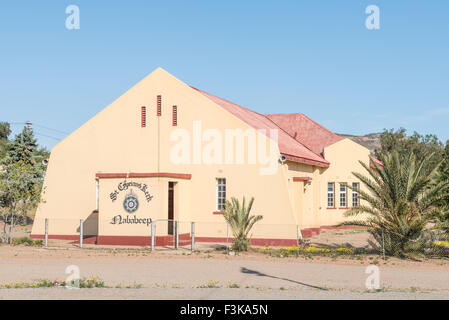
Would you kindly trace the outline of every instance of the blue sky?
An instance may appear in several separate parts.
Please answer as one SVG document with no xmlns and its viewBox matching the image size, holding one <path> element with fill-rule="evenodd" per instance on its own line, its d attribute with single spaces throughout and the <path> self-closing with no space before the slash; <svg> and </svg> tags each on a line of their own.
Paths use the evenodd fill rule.
<svg viewBox="0 0 449 320">
<path fill-rule="evenodd" d="M 384 1 L 325 0 L 309 1 L 235 1 L 231 0 L 185 1 L 35 1 L 17 1 L 2 2 L 0 6 L 0 32 L 2 45 L 0 52 L 0 121 L 11 121 L 16 134 L 27 119 L 40 126 L 35 127 L 40 144 L 51 148 L 68 133 L 72 132 L 156 68 L 160 66 L 184 82 L 262 113 L 286 113 L 301 112 L 337 133 L 364 134 L 381 131 L 385 128 L 406 128 L 410 134 L 415 130 L 422 134 L 433 133 L 445 142 L 449 136 L 449 0 L 421 1 L 406 0 Z M 365 26 L 365 7 L 373 4 L 380 8 L 380 30 L 368 30 Z M 66 7 L 72 4 L 80 7 L 80 30 L 65 29 Z"/>
</svg>

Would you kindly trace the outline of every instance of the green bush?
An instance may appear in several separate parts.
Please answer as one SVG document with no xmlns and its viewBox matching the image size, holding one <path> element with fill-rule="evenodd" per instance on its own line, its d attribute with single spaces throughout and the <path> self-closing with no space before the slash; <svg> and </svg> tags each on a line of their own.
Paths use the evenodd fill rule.
<svg viewBox="0 0 449 320">
<path fill-rule="evenodd" d="M 342 247 L 334 249 L 328 247 L 320 246 L 298 247 L 294 246 L 288 247 L 268 247 L 268 246 L 262 249 L 254 249 L 257 251 L 277 257 L 285 257 L 302 255 L 307 257 L 316 256 L 327 256 L 331 257 L 344 256 L 359 256 L 367 254 L 364 248 L 346 248 Z"/>
<path fill-rule="evenodd" d="M 12 244 L 15 245 L 19 245 L 36 246 L 42 246 L 43 244 L 43 240 L 35 240 L 31 239 L 28 237 L 22 237 L 20 238 L 15 238 L 12 240 Z"/>
</svg>

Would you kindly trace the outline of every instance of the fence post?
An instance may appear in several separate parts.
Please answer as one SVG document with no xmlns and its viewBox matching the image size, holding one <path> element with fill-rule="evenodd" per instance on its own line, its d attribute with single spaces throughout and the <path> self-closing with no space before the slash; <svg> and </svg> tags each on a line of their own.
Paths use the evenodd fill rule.
<svg viewBox="0 0 449 320">
<path fill-rule="evenodd" d="M 175 249 L 177 250 L 179 247 L 179 221 L 175 221 Z"/>
<path fill-rule="evenodd" d="M 83 219 L 80 219 L 80 248 L 83 248 L 83 221 L 84 223 Z"/>
<path fill-rule="evenodd" d="M 47 248 L 48 244 L 48 218 L 45 218 L 45 245 Z"/>
<path fill-rule="evenodd" d="M 295 226 L 297 227 L 297 240 L 296 238 L 297 242 L 297 256 L 299 256 L 299 251 L 300 235 L 300 230 L 299 225 Z"/>
<path fill-rule="evenodd" d="M 194 251 L 195 243 L 195 222 L 191 222 L 191 249 L 192 253 Z"/>
<path fill-rule="evenodd" d="M 229 225 L 227 222 L 226 226 L 227 224 L 226 235 L 226 241 L 227 253 L 229 253 L 229 249 L 228 238 L 229 229 Z"/>
<path fill-rule="evenodd" d="M 151 250 L 153 251 L 155 247 L 155 225 L 153 220 L 151 223 Z"/>
</svg>

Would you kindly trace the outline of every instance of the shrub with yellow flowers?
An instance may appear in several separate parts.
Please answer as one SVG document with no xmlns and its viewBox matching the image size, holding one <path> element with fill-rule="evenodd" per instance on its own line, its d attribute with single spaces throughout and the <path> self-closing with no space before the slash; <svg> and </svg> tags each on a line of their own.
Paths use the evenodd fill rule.
<svg viewBox="0 0 449 320">
<path fill-rule="evenodd" d="M 267 254 L 271 256 L 283 257 L 296 256 L 302 255 L 307 257 L 314 256 L 356 256 L 366 254 L 366 250 L 359 248 L 347 248 L 341 247 L 336 249 L 323 246 L 317 246 L 299 247 L 295 246 L 287 247 L 270 247 L 268 246 L 262 249 L 254 249 L 257 251 Z"/>
</svg>

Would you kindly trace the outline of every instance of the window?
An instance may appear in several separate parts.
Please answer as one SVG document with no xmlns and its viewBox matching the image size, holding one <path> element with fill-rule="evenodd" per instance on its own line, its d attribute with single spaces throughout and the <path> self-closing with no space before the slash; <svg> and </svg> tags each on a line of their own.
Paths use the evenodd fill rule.
<svg viewBox="0 0 449 320">
<path fill-rule="evenodd" d="M 353 190 L 352 191 L 352 206 L 355 207 L 359 206 L 359 195 L 357 190 L 359 190 L 359 183 L 352 183 Z"/>
<path fill-rule="evenodd" d="M 143 106 L 141 108 L 141 127 L 144 128 L 146 127 L 146 108 L 147 107 Z"/>
<path fill-rule="evenodd" d="M 173 106 L 173 115 L 172 124 L 173 126 L 177 126 L 177 106 Z"/>
<path fill-rule="evenodd" d="M 226 192 L 226 179 L 224 178 L 218 178 L 217 181 L 217 210 L 219 210 L 219 211 L 225 208 Z"/>
<path fill-rule="evenodd" d="M 340 183 L 340 207 L 345 208 L 347 207 L 347 188 L 345 183 Z"/>
<path fill-rule="evenodd" d="M 328 183 L 328 205 L 326 205 L 330 208 L 333 208 L 334 206 L 334 183 Z"/>
</svg>

